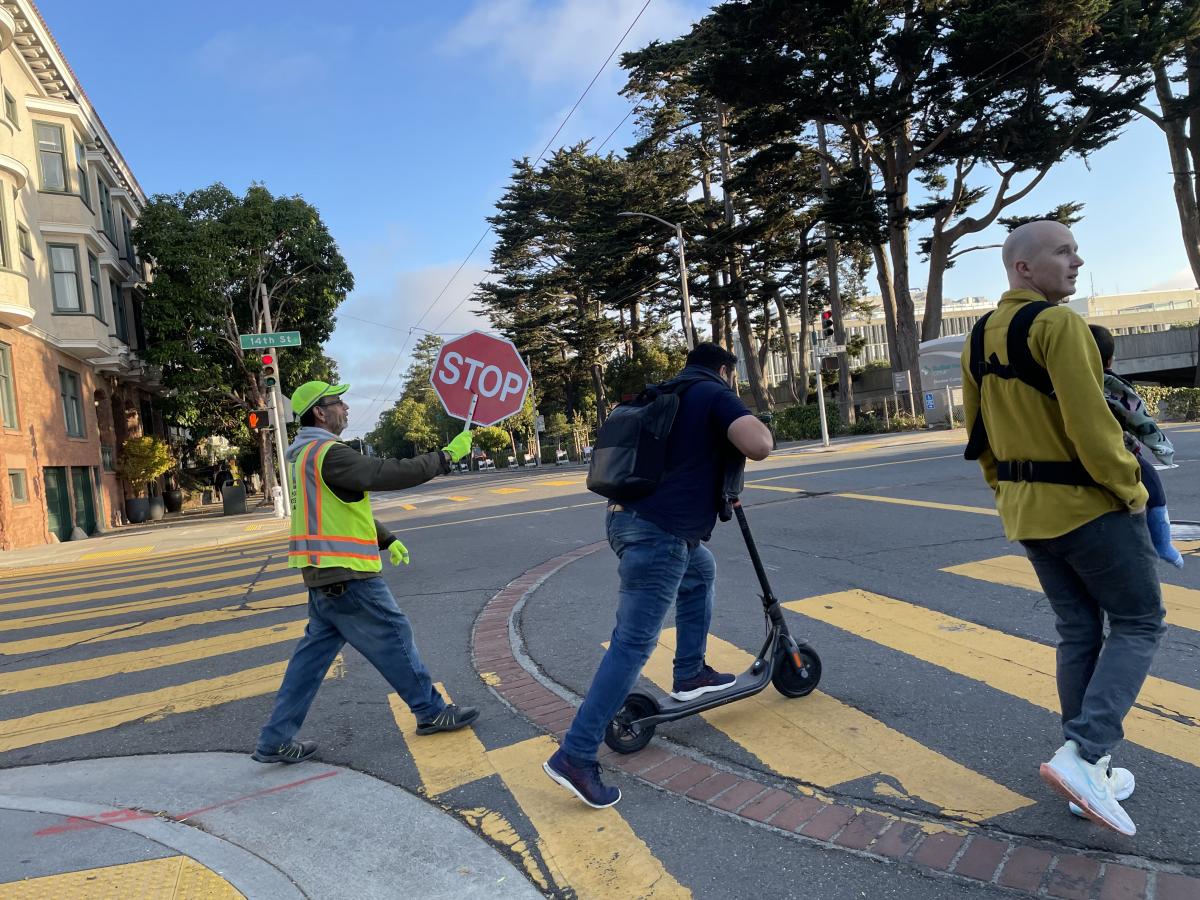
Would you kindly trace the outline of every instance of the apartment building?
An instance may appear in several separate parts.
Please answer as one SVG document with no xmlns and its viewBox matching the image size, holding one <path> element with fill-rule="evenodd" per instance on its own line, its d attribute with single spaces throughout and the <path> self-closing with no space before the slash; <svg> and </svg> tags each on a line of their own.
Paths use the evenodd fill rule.
<svg viewBox="0 0 1200 900">
<path fill-rule="evenodd" d="M 146 198 L 32 1 L 0 0 L 0 473 L 0 551 L 90 535 L 124 520 L 124 491 L 115 469 L 119 449 L 127 437 L 164 430 L 154 411 L 155 374 L 141 359 L 146 345 L 141 313 L 145 269 L 131 241 L 131 231 Z"/>
</svg>

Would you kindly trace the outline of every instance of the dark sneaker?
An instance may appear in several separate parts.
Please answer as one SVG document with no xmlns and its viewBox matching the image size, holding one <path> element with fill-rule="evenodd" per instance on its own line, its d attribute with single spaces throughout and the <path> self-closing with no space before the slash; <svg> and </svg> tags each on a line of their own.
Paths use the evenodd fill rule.
<svg viewBox="0 0 1200 900">
<path fill-rule="evenodd" d="M 675 681 L 670 696 L 678 701 L 685 701 L 693 699 L 710 692 L 720 691 L 732 685 L 736 680 L 736 676 L 731 674 L 717 672 L 705 664 L 699 673 L 691 678 Z"/>
<path fill-rule="evenodd" d="M 293 740 L 281 746 L 273 752 L 256 749 L 252 755 L 253 760 L 263 763 L 275 763 L 294 764 L 308 759 L 316 752 L 318 744 L 314 741 L 299 741 Z"/>
<path fill-rule="evenodd" d="M 595 762 L 572 761 L 560 748 L 548 761 L 543 764 L 543 769 L 550 778 L 573 793 L 588 806 L 599 809 L 615 805 L 621 799 L 621 793 L 618 788 L 607 786 L 601 781 L 599 764 Z"/>
<path fill-rule="evenodd" d="M 439 714 L 429 721 L 417 724 L 416 733 L 420 735 L 424 735 L 447 731 L 453 731 L 465 727 L 477 719 L 478 715 L 478 709 L 471 707 L 460 707 L 452 704 L 446 706 Z"/>
</svg>

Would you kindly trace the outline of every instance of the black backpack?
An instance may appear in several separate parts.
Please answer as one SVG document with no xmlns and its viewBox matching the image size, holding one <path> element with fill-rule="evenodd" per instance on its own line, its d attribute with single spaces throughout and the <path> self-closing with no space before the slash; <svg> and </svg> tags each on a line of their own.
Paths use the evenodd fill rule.
<svg viewBox="0 0 1200 900">
<path fill-rule="evenodd" d="M 682 395 L 693 385 L 705 379 L 693 377 L 681 377 L 656 385 L 649 385 L 633 399 L 622 403 L 613 409 L 599 431 L 593 448 L 586 485 L 590 491 L 615 501 L 632 501 L 649 495 L 658 487 L 666 468 L 666 454 L 668 438 L 679 408 Z"/>
</svg>

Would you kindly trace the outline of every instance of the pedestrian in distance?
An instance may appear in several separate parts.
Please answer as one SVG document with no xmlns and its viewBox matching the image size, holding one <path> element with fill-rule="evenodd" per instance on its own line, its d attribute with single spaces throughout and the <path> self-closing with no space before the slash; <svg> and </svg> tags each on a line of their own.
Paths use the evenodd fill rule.
<svg viewBox="0 0 1200 900">
<path fill-rule="evenodd" d="M 732 685 L 735 675 L 716 672 L 705 663 L 705 649 L 712 613 L 716 569 L 713 554 L 705 547 L 722 507 L 725 474 L 731 461 L 740 468 L 745 456 L 758 460 L 768 457 L 773 443 L 770 432 L 749 410 L 729 385 L 736 376 L 737 357 L 714 343 L 700 343 L 689 353 L 679 378 L 691 382 L 680 389 L 679 406 L 666 444 L 666 465 L 656 489 L 640 500 L 608 504 L 605 521 L 609 543 L 619 560 L 619 590 L 615 626 L 609 646 L 559 750 L 542 766 L 549 776 L 594 809 L 612 806 L 620 799 L 620 790 L 603 784 L 596 755 L 607 726 L 624 702 L 656 645 L 667 612 L 674 603 L 677 638 L 671 696 L 684 701 Z"/>
<path fill-rule="evenodd" d="M 377 669 L 413 712 L 419 735 L 456 730 L 473 722 L 479 713 L 473 708 L 448 704 L 436 688 L 417 651 L 410 625 L 380 574 L 380 551 L 387 551 L 392 565 L 409 564 L 409 550 L 372 516 L 369 491 L 407 489 L 449 472 L 451 464 L 471 452 L 471 434 L 466 429 L 441 450 L 405 460 L 368 458 L 338 440 L 348 421 L 349 408 L 341 397 L 350 387 L 312 380 L 297 388 L 290 401 L 302 427 L 285 455 L 290 478 L 292 506 L 288 566 L 300 570 L 309 594 L 307 627 L 290 660 L 269 720 L 262 730 L 252 758 L 260 762 L 297 763 L 314 755 L 317 742 L 295 739 L 331 663 L 347 642 Z"/>
<path fill-rule="evenodd" d="M 223 462 L 218 468 L 214 476 L 214 487 L 216 499 L 220 501 L 223 495 L 222 493 L 225 485 L 233 481 L 232 475 L 228 467 Z"/>
<path fill-rule="evenodd" d="M 1142 480 L 1148 491 L 1147 523 L 1154 546 L 1159 558 L 1181 569 L 1185 564 L 1181 553 L 1171 543 L 1170 522 L 1165 492 L 1151 456 L 1165 467 L 1173 467 L 1174 447 L 1150 415 L 1143 400 L 1133 385 L 1113 372 L 1112 367 L 1115 351 L 1115 339 L 1108 329 L 1092 323 L 1090 328 L 1101 356 L 1104 373 L 1104 392 L 1108 406 L 1122 428 L 1125 445 L 1139 462 Z"/>
<path fill-rule="evenodd" d="M 1120 803 L 1132 794 L 1136 780 L 1127 769 L 1110 768 L 1112 752 L 1123 736 L 1122 724 L 1149 671 L 1163 632 L 1164 613 L 1154 551 L 1145 518 L 1148 495 L 1137 459 L 1125 448 L 1121 429 L 1105 402 L 1102 360 L 1084 319 L 1062 303 L 1074 292 L 1082 260 L 1070 229 L 1054 221 L 1035 221 L 1015 228 L 1004 243 L 1003 258 L 1010 286 L 995 310 L 978 322 L 963 353 L 964 412 L 970 435 L 966 458 L 977 459 L 994 494 L 1007 539 L 1021 542 L 1054 612 L 1059 639 L 1056 670 L 1064 743 L 1039 770 L 1044 781 L 1073 805 L 1071 810 L 1123 835 L 1134 835 L 1137 827 Z"/>
</svg>

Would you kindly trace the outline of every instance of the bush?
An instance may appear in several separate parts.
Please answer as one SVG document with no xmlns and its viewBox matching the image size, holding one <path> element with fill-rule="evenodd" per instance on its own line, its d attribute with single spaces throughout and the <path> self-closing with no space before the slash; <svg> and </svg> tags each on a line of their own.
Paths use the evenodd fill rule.
<svg viewBox="0 0 1200 900">
<path fill-rule="evenodd" d="M 153 481 L 173 468 L 176 464 L 165 441 L 150 436 L 129 438 L 122 447 L 117 469 L 121 476 L 134 490 L 137 495 Z"/>
<path fill-rule="evenodd" d="M 1200 419 L 1200 388 L 1192 387 L 1167 387 L 1151 385 L 1137 385 L 1136 388 L 1144 400 L 1151 415 L 1159 419 L 1193 421 Z"/>
<path fill-rule="evenodd" d="M 838 403 L 828 400 L 826 404 L 829 433 L 831 437 L 848 434 L 853 435 L 865 435 L 917 430 L 922 430 L 927 426 L 922 414 L 915 417 L 904 413 L 892 415 L 888 424 L 878 412 L 870 410 L 859 413 L 856 423 L 847 427 L 841 422 Z M 812 403 L 806 406 L 792 406 L 777 411 L 772 424 L 778 440 L 815 440 L 821 437 L 818 404 Z"/>
</svg>

